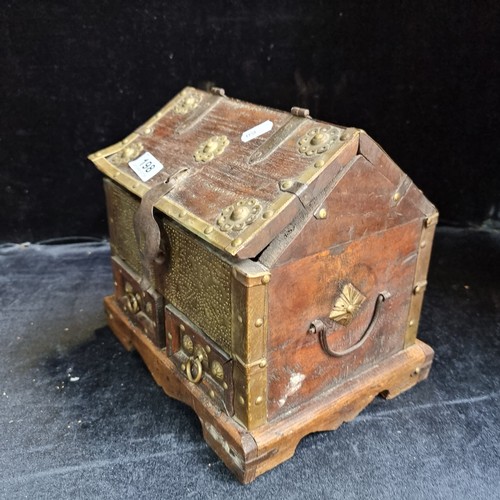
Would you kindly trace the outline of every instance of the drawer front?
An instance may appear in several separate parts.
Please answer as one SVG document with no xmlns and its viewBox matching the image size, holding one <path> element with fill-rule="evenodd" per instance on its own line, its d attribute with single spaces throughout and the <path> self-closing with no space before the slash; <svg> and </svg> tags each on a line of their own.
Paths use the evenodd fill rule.
<svg viewBox="0 0 500 500">
<path fill-rule="evenodd" d="M 231 265 L 193 236 L 189 234 L 168 219 L 163 219 L 161 226 L 166 262 L 159 270 L 157 282 L 157 287 L 159 291 L 165 298 L 166 303 L 170 303 L 187 317 L 200 329 L 228 353 L 232 351 L 231 300 Z"/>
<path fill-rule="evenodd" d="M 231 315 L 231 264 L 193 235 L 184 230 L 166 216 L 158 215 L 157 219 L 161 233 L 161 248 L 166 260 L 156 266 L 154 281 L 155 287 L 165 298 L 165 302 L 170 303 L 189 318 L 213 340 L 229 354 L 232 348 Z M 134 216 L 140 205 L 140 200 L 110 180 L 105 180 L 105 187 L 112 254 L 120 258 L 132 272 L 138 275 L 142 272 L 141 258 L 134 232 Z"/>
<path fill-rule="evenodd" d="M 233 415 L 234 411 L 233 404 L 233 361 L 219 346 L 203 333 L 185 316 L 172 305 L 167 305 L 165 312 L 166 350 L 176 366 L 184 375 L 189 382 L 199 385 L 203 390 L 214 402 L 218 406 L 229 415 Z"/>
<path fill-rule="evenodd" d="M 165 342 L 163 312 L 163 298 L 156 292 L 152 290 L 145 291 L 141 289 L 139 276 L 119 258 L 115 256 L 111 258 L 115 285 L 115 295 L 119 304 L 130 320 L 141 329 L 144 333 L 157 347 L 161 348 L 165 347 Z"/>
</svg>

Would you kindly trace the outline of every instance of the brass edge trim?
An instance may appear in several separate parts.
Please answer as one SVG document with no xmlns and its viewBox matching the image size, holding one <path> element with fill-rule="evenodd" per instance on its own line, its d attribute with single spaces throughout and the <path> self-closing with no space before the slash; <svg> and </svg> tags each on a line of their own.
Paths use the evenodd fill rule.
<svg viewBox="0 0 500 500">
<path fill-rule="evenodd" d="M 119 142 L 107 147 L 92 154 L 88 155 L 88 159 L 95 163 L 95 161 L 104 157 L 115 153 L 126 147 L 126 146 L 139 137 L 139 133 L 133 132 L 125 138 Z"/>
<path fill-rule="evenodd" d="M 248 259 L 234 264 L 233 271 L 233 275 L 236 280 L 247 287 L 262 285 L 269 283 L 271 276 L 269 269 L 260 263 Z"/>
<path fill-rule="evenodd" d="M 186 211 L 182 205 L 176 203 L 169 198 L 163 197 L 153 205 L 158 209 L 174 220 L 182 226 L 191 231 L 202 239 L 212 244 L 223 251 L 227 245 L 231 243 L 231 239 L 226 235 L 216 230 L 206 233 L 205 231 L 208 226 L 207 222 L 190 212 Z M 111 164 L 105 157 L 92 160 L 97 168 L 112 180 L 121 185 L 140 198 L 150 189 L 145 183 L 124 171 Z"/>
<path fill-rule="evenodd" d="M 438 213 L 436 212 L 423 220 L 421 236 L 420 237 L 415 269 L 415 273 L 412 286 L 410 304 L 406 323 L 406 327 L 404 339 L 404 349 L 415 343 L 417 336 L 421 312 L 425 290 L 427 283 L 426 279 L 428 271 L 431 256 L 432 244 L 436 226 Z"/>
<path fill-rule="evenodd" d="M 261 218 L 256 221 L 239 235 L 238 239 L 234 241 L 223 250 L 234 256 L 243 248 L 268 224 L 277 218 L 278 214 L 282 212 L 297 196 L 292 193 L 284 192 L 270 205 L 265 209 L 274 211 L 273 217 L 266 219 Z M 359 141 L 360 129 L 344 129 L 350 134 L 338 147 L 328 151 L 313 160 L 312 164 L 305 169 L 300 176 L 295 178 L 294 180 L 308 185 L 321 175 L 328 167 L 341 153 L 353 139 Z M 319 168 L 314 165 L 320 160 L 324 162 Z"/>
<path fill-rule="evenodd" d="M 256 367 L 263 370 L 266 369 L 267 365 L 267 360 L 266 358 L 262 358 L 255 361 L 249 363 L 245 363 L 238 355 L 233 353 L 233 360 L 237 363 L 243 368 L 248 368 L 248 369 Z"/>
<path fill-rule="evenodd" d="M 268 281 L 261 278 L 260 286 L 247 287 L 236 278 L 234 272 L 231 286 L 232 294 L 232 338 L 233 344 L 232 351 L 233 365 L 234 399 L 235 418 L 250 430 L 267 423 L 267 379 L 268 375 L 266 358 L 267 354 L 268 319 Z"/>
<path fill-rule="evenodd" d="M 141 180 L 134 177 L 126 172 L 119 169 L 108 161 L 103 157 L 92 160 L 96 167 L 107 176 L 109 179 L 114 181 L 126 188 L 133 194 L 141 198 L 150 189 Z"/>
<path fill-rule="evenodd" d="M 212 244 L 220 250 L 224 250 L 227 245 L 230 244 L 231 240 L 228 236 L 215 229 L 215 228 L 207 234 L 206 228 L 210 226 L 207 222 L 194 214 L 188 211 L 181 205 L 168 198 L 164 197 L 155 204 L 155 207 L 173 219 L 179 224 L 198 236 L 199 238 Z"/>
<path fill-rule="evenodd" d="M 440 212 L 436 211 L 429 216 L 427 218 L 425 221 L 425 226 L 428 228 L 434 225 L 437 225 L 439 217 L 439 213 Z"/>
<path fill-rule="evenodd" d="M 136 130 L 121 141 L 98 151 L 87 156 L 89 160 L 93 161 L 115 153 L 126 147 L 131 142 L 139 137 L 144 131 L 146 129 L 157 123 L 162 117 L 175 107 L 179 100 L 183 98 L 185 94 L 191 91 L 201 92 L 199 90 L 188 86 L 182 90 L 168 102 L 164 106 L 145 122 L 139 126 Z"/>
</svg>

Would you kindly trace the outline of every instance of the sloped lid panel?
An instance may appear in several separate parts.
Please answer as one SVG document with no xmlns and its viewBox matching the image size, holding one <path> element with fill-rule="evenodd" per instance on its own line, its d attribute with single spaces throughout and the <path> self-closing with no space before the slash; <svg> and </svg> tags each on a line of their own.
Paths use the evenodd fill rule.
<svg viewBox="0 0 500 500">
<path fill-rule="evenodd" d="M 99 169 L 132 192 L 142 197 L 150 188 L 182 171 L 174 188 L 156 203 L 156 207 L 199 236 L 232 255 L 251 258 L 258 253 L 289 223 L 301 208 L 299 193 L 307 190 L 323 175 L 335 175 L 327 168 L 357 134 L 351 129 L 345 129 L 321 122 L 188 87 L 184 90 L 147 122 L 122 142 L 89 156 Z M 148 151 L 165 167 L 149 180 L 143 182 L 130 167 L 129 163 Z"/>
</svg>

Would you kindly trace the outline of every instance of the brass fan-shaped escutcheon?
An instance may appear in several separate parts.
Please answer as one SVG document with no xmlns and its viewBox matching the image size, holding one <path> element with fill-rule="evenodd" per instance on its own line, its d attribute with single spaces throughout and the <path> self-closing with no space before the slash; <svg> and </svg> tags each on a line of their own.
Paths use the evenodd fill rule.
<svg viewBox="0 0 500 500">
<path fill-rule="evenodd" d="M 336 300 L 329 316 L 332 320 L 345 326 L 349 325 L 358 312 L 361 306 L 366 299 L 366 297 L 350 283 L 343 287 L 340 295 Z"/>
</svg>

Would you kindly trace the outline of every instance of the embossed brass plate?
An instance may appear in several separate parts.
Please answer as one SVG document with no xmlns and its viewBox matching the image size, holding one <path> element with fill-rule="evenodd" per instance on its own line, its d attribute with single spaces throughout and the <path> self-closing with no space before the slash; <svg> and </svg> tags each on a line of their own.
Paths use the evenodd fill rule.
<svg viewBox="0 0 500 500">
<path fill-rule="evenodd" d="M 194 154 L 194 159 L 198 162 L 206 162 L 210 161 L 222 153 L 229 143 L 228 138 L 224 135 L 219 136 L 212 136 L 207 140 L 200 144 L 198 148 Z"/>
<path fill-rule="evenodd" d="M 141 142 L 133 142 L 120 151 L 110 156 L 109 159 L 110 162 L 116 165 L 125 164 L 133 160 L 139 156 L 143 149 L 143 146 Z"/>
<path fill-rule="evenodd" d="M 174 108 L 175 113 L 183 115 L 188 113 L 194 109 L 198 106 L 202 99 L 200 94 L 193 91 L 190 91 L 185 94 L 177 104 Z"/>
<path fill-rule="evenodd" d="M 171 303 L 215 341 L 227 352 L 231 352 L 231 266 L 179 227 L 166 220 L 161 224 L 164 232 L 165 252 L 167 263 L 160 275 L 157 286 L 159 290 L 165 297 L 167 302 Z"/>
<path fill-rule="evenodd" d="M 340 138 L 341 130 L 335 127 L 316 127 L 309 130 L 298 142 L 298 148 L 300 153 L 309 156 L 324 153 Z"/>
<path fill-rule="evenodd" d="M 238 201 L 235 205 L 231 205 L 225 208 L 217 220 L 217 224 L 222 232 L 232 231 L 237 232 L 252 224 L 260 214 L 262 210 L 261 204 L 254 198 L 250 198 Z"/>
<path fill-rule="evenodd" d="M 336 300 L 333 308 L 329 316 L 333 320 L 345 326 L 349 325 L 358 312 L 361 306 L 366 299 L 366 297 L 350 283 L 343 287 L 341 294 Z"/>
</svg>

